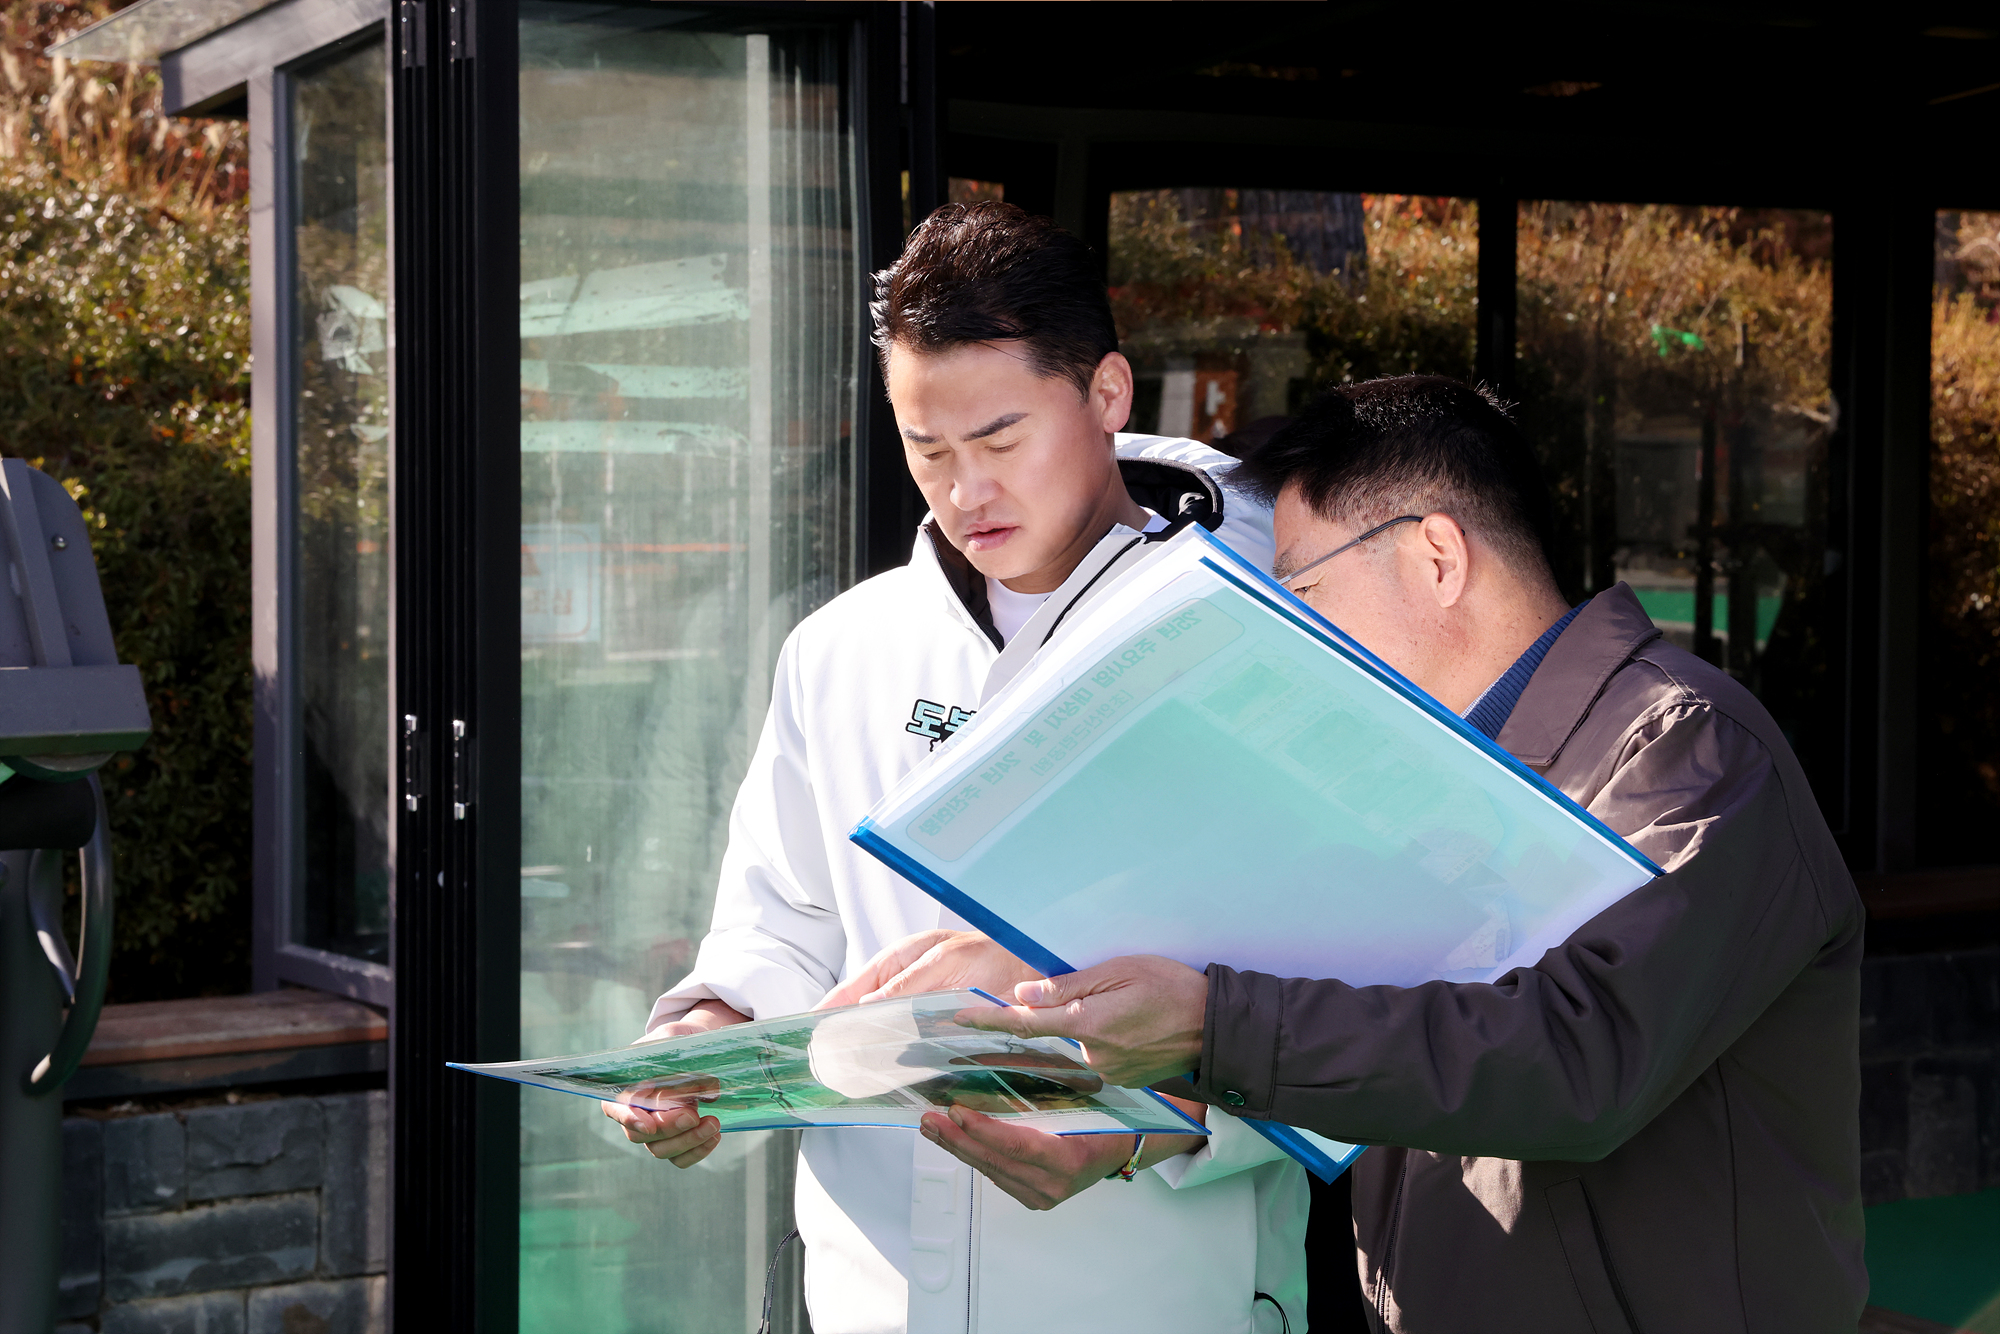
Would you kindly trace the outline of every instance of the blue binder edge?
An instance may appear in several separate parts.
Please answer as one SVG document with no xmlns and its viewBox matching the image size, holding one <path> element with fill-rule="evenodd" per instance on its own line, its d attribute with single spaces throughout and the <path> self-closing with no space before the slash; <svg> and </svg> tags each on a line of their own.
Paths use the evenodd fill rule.
<svg viewBox="0 0 2000 1334">
<path fill-rule="evenodd" d="M 1237 1118 L 1243 1123 L 1291 1157 L 1304 1168 L 1327 1183 L 1331 1183 L 1359 1157 L 1365 1146 L 1349 1146 L 1349 1152 L 1337 1158 L 1327 1153 L 1292 1127 L 1278 1123 L 1248 1118 Z M 1205 1135 L 1212 1133 L 1209 1128 L 1196 1121 L 1154 1090 L 1144 1091 L 1183 1119 L 1193 1131 Z M 1007 1002 L 977 987 L 968 989 L 997 1005 L 1006 1006 Z M 1065 967 L 1062 971 L 1076 971 Z"/>
<path fill-rule="evenodd" d="M 1338 1158 L 1329 1155 L 1290 1126 L 1264 1120 L 1238 1118 L 1245 1124 L 1283 1151 L 1319 1179 L 1330 1184 L 1361 1155 L 1366 1146 L 1349 1146 L 1349 1152 Z"/>
<path fill-rule="evenodd" d="M 907 879 L 1047 978 L 1076 971 L 1075 967 L 1043 947 L 1002 918 L 887 841 L 870 818 L 864 817 L 848 838 Z"/>
<path fill-rule="evenodd" d="M 1202 559 L 1205 565 L 1379 679 L 1409 702 L 1493 758 L 1595 832 L 1644 871 L 1657 878 L 1665 871 L 1566 795 L 1460 717 L 1449 710 L 1237 552 L 1197 526 L 1189 526 L 1199 539 L 1254 580 L 1254 585 L 1209 557 Z"/>
<path fill-rule="evenodd" d="M 1027 964 L 1050 977 L 1077 971 L 1074 967 L 889 843 L 869 819 L 865 817 L 850 834 L 850 840 L 901 874 Z M 1360 1146 L 1337 1160 L 1288 1126 L 1242 1117 L 1249 1126 L 1323 1181 L 1332 1182 L 1360 1155 Z M 976 988 L 972 988 L 997 1004 L 1006 1003 Z"/>
<path fill-rule="evenodd" d="M 1202 559 L 1210 569 L 1370 673 L 1409 702 L 1481 750 L 1594 831 L 1644 871 L 1657 877 L 1665 871 L 1558 789 L 1427 694 L 1229 546 L 1197 526 L 1189 526 L 1199 539 L 1243 573 L 1239 575 L 1210 556 Z M 1050 977 L 1077 970 L 895 846 L 881 834 L 870 817 L 864 817 L 849 835 L 850 840 L 906 878 L 1023 961 Z M 1240 1119 L 1323 1181 L 1332 1182 L 1361 1155 L 1362 1145 L 1336 1160 L 1290 1126 L 1257 1119 Z"/>
</svg>

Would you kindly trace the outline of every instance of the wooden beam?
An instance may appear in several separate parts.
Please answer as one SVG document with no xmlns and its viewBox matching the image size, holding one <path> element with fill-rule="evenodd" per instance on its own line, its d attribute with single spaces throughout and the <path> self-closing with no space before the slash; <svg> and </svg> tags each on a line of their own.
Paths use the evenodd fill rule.
<svg viewBox="0 0 2000 1334">
<path fill-rule="evenodd" d="M 82 1065 L 86 1067 L 275 1051 L 387 1040 L 387 1019 L 380 1011 L 354 1001 L 318 992 L 294 989 L 234 996 L 106 1005 Z"/>
</svg>

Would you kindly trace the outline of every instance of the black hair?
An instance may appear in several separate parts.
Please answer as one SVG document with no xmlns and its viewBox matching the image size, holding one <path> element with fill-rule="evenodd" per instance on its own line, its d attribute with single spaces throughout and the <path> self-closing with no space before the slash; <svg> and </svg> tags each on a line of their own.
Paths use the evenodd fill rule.
<svg viewBox="0 0 2000 1334">
<path fill-rule="evenodd" d="M 1230 482 L 1271 504 L 1290 485 L 1319 517 L 1361 530 L 1403 514 L 1445 513 L 1494 548 L 1507 563 L 1523 573 L 1548 572 L 1553 529 L 1552 501 L 1535 452 L 1501 403 L 1488 391 L 1443 376 L 1411 375 L 1337 386 L 1319 396 L 1235 471 Z"/>
<path fill-rule="evenodd" d="M 1047 219 L 1002 202 L 989 200 L 966 204 L 948 204 L 933 212 L 912 232 L 901 256 L 887 269 L 874 275 L 873 341 L 885 370 L 892 344 L 929 354 L 981 342 L 1015 340 L 1025 345 L 1030 365 L 1039 376 L 1067 378 L 1085 395 L 1102 359 L 1119 345 L 1100 268 L 1086 244 Z"/>
</svg>

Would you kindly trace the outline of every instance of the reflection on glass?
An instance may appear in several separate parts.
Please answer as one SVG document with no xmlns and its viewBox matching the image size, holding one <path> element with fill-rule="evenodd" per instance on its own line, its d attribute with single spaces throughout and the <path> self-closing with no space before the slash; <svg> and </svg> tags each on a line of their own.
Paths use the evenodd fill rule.
<svg viewBox="0 0 2000 1334">
<path fill-rule="evenodd" d="M 1921 651 L 1925 706 L 1919 738 L 1917 841 L 1920 857 L 1933 866 L 1996 861 L 1989 832 L 2000 822 L 2000 695 L 1992 687 L 2000 662 L 2000 214 L 1952 211 L 1937 214 L 1932 330 L 1930 527 L 1926 621 Z"/>
<path fill-rule="evenodd" d="M 1477 269 L 1477 209 L 1470 201 L 1405 196 L 1203 188 L 1118 193 L 1111 200 L 1109 269 L 1113 310 L 1137 383 L 1131 429 L 1202 439 L 1239 455 L 1273 434 L 1316 386 L 1414 372 L 1468 376 L 1472 367 Z"/>
<path fill-rule="evenodd" d="M 294 933 L 299 943 L 385 963 L 388 922 L 389 735 L 388 728 L 388 515 L 387 192 L 384 52 L 378 42 L 289 77 L 295 386 L 296 676 L 302 837 L 296 851 Z"/>
<path fill-rule="evenodd" d="M 851 144 L 841 84 L 846 41 L 829 29 L 789 26 L 782 36 L 701 30 L 686 11 L 524 4 L 521 31 L 522 1056 L 532 1058 L 612 1046 L 638 1037 L 653 998 L 684 972 L 708 926 L 731 804 L 765 714 L 775 654 L 790 626 L 854 579 L 852 420 L 863 346 Z M 734 1134 L 699 1171 L 682 1173 L 652 1160 L 605 1118 L 564 1098 L 523 1099 L 521 1327 L 538 1331 L 712 1331 L 754 1327 L 771 1248 L 789 1227 L 793 1139 Z"/>
<path fill-rule="evenodd" d="M 1001 202 L 1005 200 L 1005 182 L 984 181 L 975 179 L 952 177 L 947 180 L 947 196 L 950 203 L 970 203 L 986 200 Z"/>
<path fill-rule="evenodd" d="M 1523 421 L 1548 467 L 1558 502 L 1557 576 L 1569 596 L 1582 597 L 1624 580 L 1668 638 L 1727 669 L 1757 693 L 1789 736 L 1838 828 L 1840 672 L 1839 551 L 1829 544 L 1827 454 L 1831 425 L 1831 219 L 1824 213 L 1578 203 L 1523 203 L 1518 229 L 1519 372 Z"/>
</svg>

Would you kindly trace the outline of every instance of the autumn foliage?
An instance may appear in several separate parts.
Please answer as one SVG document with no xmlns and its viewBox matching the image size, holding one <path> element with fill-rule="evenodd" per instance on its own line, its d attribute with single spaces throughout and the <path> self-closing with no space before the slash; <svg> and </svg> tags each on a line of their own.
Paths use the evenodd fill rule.
<svg viewBox="0 0 2000 1334">
<path fill-rule="evenodd" d="M 1939 277 L 1932 322 L 1930 556 L 1927 568 L 1928 635 L 1922 653 L 1931 749 L 1922 766 L 1934 799 L 1920 804 L 1920 836 L 1957 846 L 1955 860 L 1994 861 L 1989 835 L 2000 809 L 2000 693 L 1994 686 L 2000 667 L 2000 214 L 1964 213 L 1940 218 Z"/>
<path fill-rule="evenodd" d="M 1550 201 L 1523 203 L 1516 221 L 1518 326 L 1515 377 L 1522 415 L 1558 489 L 1561 580 L 1577 593 L 1615 578 L 1615 542 L 1590 542 L 1589 533 L 1615 531 L 1616 441 L 1644 431 L 1648 421 L 1707 414 L 1723 439 L 1776 441 L 1803 456 L 1806 512 L 1781 523 L 1719 505 L 1713 553 L 1720 588 L 1732 577 L 1781 580 L 1787 608 L 1757 660 L 1731 659 L 1787 727 L 1815 776 L 1840 781 L 1840 733 L 1809 721 L 1839 717 L 1845 624 L 1833 578 L 1842 545 L 1829 529 L 1830 447 L 1838 412 L 1830 382 L 1836 218 L 1801 212 Z M 1222 346 L 1303 333 L 1316 385 L 1415 371 L 1471 375 L 1477 294 L 1477 212 L 1470 200 L 1361 195 L 1366 253 L 1340 272 L 1319 271 L 1293 257 L 1284 240 L 1231 217 L 1228 191 L 1200 216 L 1182 217 L 1179 191 L 1153 191 L 1113 197 L 1111 296 L 1121 332 L 1143 337 L 1168 328 Z M 1930 549 L 1926 573 L 1921 804 L 1926 846 L 1944 860 L 1992 860 L 1990 849 L 1950 845 L 2000 816 L 2000 551 L 2000 214 L 1941 214 L 1932 338 Z M 1697 555 L 1691 538 L 1660 557 L 1685 564 Z"/>
</svg>

